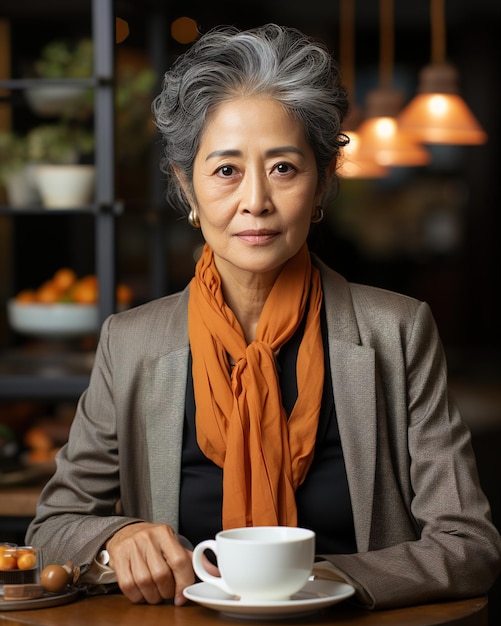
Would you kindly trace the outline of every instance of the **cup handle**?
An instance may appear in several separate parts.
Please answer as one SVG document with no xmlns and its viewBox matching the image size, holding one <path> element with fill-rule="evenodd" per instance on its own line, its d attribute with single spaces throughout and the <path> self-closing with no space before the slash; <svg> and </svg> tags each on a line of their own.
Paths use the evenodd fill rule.
<svg viewBox="0 0 501 626">
<path fill-rule="evenodd" d="M 232 593 L 225 584 L 222 578 L 210 574 L 205 568 L 203 562 L 203 556 L 205 551 L 208 550 L 212 551 L 217 556 L 217 546 L 215 540 L 209 539 L 210 540 L 205 540 L 196 545 L 193 551 L 193 567 L 196 574 L 200 580 L 216 586 L 226 592 L 230 594 Z"/>
</svg>

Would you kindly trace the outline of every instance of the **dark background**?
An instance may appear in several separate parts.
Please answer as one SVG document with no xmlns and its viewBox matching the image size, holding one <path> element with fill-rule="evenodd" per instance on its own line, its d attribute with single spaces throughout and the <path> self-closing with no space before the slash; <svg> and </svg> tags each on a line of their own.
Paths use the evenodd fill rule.
<svg viewBox="0 0 501 626">
<path fill-rule="evenodd" d="M 312 235 L 311 246 L 327 263 L 351 280 L 389 288 L 430 302 L 446 349 L 451 375 L 451 387 L 472 430 L 483 485 L 491 502 L 495 522 L 501 528 L 501 334 L 499 330 L 501 273 L 500 220 L 500 93 L 499 74 L 501 10 L 500 0 L 450 0 L 446 2 L 447 58 L 459 69 L 462 94 L 490 138 L 484 146 L 461 147 L 441 146 L 432 149 L 432 162 L 424 168 L 395 168 L 385 180 L 342 180 L 336 202 L 326 208 L 327 220 Z M 152 134 L 151 151 L 136 161 L 125 159 L 117 149 L 117 195 L 125 201 L 125 213 L 117 219 L 117 276 L 133 285 L 138 303 L 183 287 L 191 277 L 200 236 L 163 204 L 155 138 Z M 159 75 L 185 46 L 172 40 L 169 22 L 183 14 L 196 19 L 201 33 L 220 23 L 249 27 L 271 21 L 297 27 L 325 42 L 335 56 L 339 57 L 339 1 L 305 0 L 241 2 L 142 1 L 116 1 L 116 13 L 129 21 L 131 34 L 121 47 L 157 69 Z M 31 284 L 40 282 L 62 265 L 72 265 L 80 274 L 94 270 L 93 220 L 90 216 L 16 217 L 16 227 L 0 240 L 0 280 L 5 297 Z M 13 71 L 21 76 L 28 62 L 49 38 L 90 33 L 87 2 L 0 0 L 0 13 L 13 17 Z M 395 38 L 394 83 L 408 101 L 415 93 L 419 70 L 430 61 L 430 7 L 428 1 L 395 0 Z M 356 86 L 354 100 L 362 109 L 367 91 L 379 85 L 379 4 L 377 0 L 355 1 Z M 21 129 L 33 122 L 29 112 L 20 105 L 14 113 L 14 123 Z M 499 584 L 491 595 L 492 624 L 499 623 Z M 0 316 L 0 345 L 8 345 L 13 340 Z M 0 231 L 12 228 L 0 215 Z M 152 253 L 152 242 L 160 243 L 160 252 Z M 145 117 L 149 117 L 149 105 L 145 105 Z"/>
</svg>

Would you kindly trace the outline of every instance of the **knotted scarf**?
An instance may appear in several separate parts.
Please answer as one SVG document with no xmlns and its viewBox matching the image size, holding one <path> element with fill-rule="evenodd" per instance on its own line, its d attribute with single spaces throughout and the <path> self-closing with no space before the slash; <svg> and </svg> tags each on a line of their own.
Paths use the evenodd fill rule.
<svg viewBox="0 0 501 626">
<path fill-rule="evenodd" d="M 279 274 L 263 307 L 257 327 L 255 340 L 248 344 L 238 320 L 224 301 L 220 277 L 215 265 L 212 251 L 206 244 L 190 285 L 188 316 L 196 413 L 197 442 L 204 454 L 223 469 L 223 528 L 264 525 L 297 525 L 295 491 L 305 478 L 313 458 L 324 381 L 323 348 L 320 323 L 322 292 L 319 272 L 313 265 L 306 245 L 286 264 Z M 282 405 L 275 355 L 283 344 L 292 337 L 304 317 L 305 321 L 304 332 L 298 352 L 296 368 L 297 384 L 297 399 L 289 417 Z M 235 364 L 232 369 L 229 357 Z"/>
</svg>

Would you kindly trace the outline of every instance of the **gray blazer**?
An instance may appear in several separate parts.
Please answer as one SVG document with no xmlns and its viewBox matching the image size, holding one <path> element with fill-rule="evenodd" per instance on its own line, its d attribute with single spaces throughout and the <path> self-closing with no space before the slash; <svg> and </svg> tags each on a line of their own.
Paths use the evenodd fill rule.
<svg viewBox="0 0 501 626">
<path fill-rule="evenodd" d="M 428 306 L 411 298 L 375 288 L 347 283 L 341 276 L 317 261 L 322 273 L 334 396 L 351 497 L 358 552 L 352 555 L 325 555 L 355 586 L 360 603 L 377 608 L 483 594 L 493 584 L 501 568 L 500 536 L 490 521 L 489 505 L 480 488 L 468 432 L 447 392 L 446 366 L 437 330 Z M 136 519 L 177 526 L 183 422 L 188 355 L 187 308 L 189 290 L 182 291 L 110 317 L 103 325 L 89 386 L 80 399 L 68 443 L 57 456 L 57 471 L 41 495 L 36 516 L 28 530 L 27 541 L 42 548 L 45 562 L 75 561 L 85 571 L 102 545 L 117 529 Z"/>
</svg>

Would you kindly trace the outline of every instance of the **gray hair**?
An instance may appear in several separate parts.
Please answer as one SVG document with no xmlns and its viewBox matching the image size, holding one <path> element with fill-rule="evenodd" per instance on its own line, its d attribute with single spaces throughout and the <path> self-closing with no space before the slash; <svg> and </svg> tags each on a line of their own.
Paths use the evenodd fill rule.
<svg viewBox="0 0 501 626">
<path fill-rule="evenodd" d="M 190 207 L 172 168 L 177 168 L 191 189 L 192 184 L 193 166 L 208 116 L 220 104 L 238 96 L 264 95 L 276 101 L 303 123 L 307 139 L 314 152 L 320 181 L 325 183 L 328 167 L 348 140 L 341 132 L 341 126 L 348 109 L 347 93 L 341 84 L 339 70 L 327 48 L 295 29 L 269 24 L 243 32 L 232 26 L 215 28 L 203 35 L 183 54 L 179 56 L 164 76 L 162 90 L 153 103 L 153 110 L 163 143 L 163 154 L 159 166 L 167 177 L 167 198 L 171 205 L 186 215 Z"/>
</svg>

